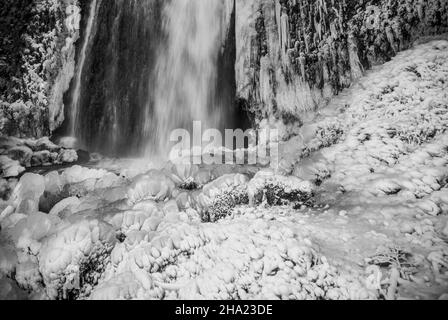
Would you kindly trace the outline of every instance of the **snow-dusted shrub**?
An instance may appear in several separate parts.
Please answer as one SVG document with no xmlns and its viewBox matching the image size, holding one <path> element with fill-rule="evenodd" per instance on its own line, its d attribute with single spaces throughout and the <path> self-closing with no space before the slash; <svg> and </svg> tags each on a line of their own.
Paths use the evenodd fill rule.
<svg viewBox="0 0 448 320">
<path fill-rule="evenodd" d="M 47 295 L 53 299 L 74 299 L 88 293 L 97 283 L 108 262 L 109 256 L 116 242 L 115 232 L 111 226 L 98 220 L 86 219 L 80 219 L 71 223 L 62 227 L 53 235 L 44 240 L 38 257 L 39 261 L 39 270 L 42 275 Z"/>
<path fill-rule="evenodd" d="M 29 1 L 3 0 L 0 5 L 0 44 L 2 48 L 0 56 L 0 132 L 7 135 L 30 136 L 38 137 L 49 134 L 53 119 L 50 119 L 50 104 L 52 87 L 56 81 L 66 59 L 63 52 L 66 45 L 65 38 L 77 38 L 79 30 L 70 30 L 64 22 L 66 15 L 65 9 L 71 3 L 77 5 L 78 1 L 47 0 Z"/>
<path fill-rule="evenodd" d="M 227 174 L 206 185 L 198 197 L 197 202 L 199 208 L 201 212 L 202 220 L 205 222 L 214 222 L 225 217 L 230 214 L 231 210 L 238 205 L 247 204 L 248 202 L 247 189 L 247 184 L 249 180 L 247 176 L 240 174 Z"/>
<path fill-rule="evenodd" d="M 248 193 L 251 205 L 259 204 L 266 200 L 269 205 L 282 205 L 290 203 L 296 205 L 306 204 L 310 201 L 314 194 L 314 187 L 312 183 L 308 181 L 305 181 L 293 176 L 286 176 L 276 175 L 273 171 L 267 170 L 258 172 L 248 185 Z"/>
</svg>

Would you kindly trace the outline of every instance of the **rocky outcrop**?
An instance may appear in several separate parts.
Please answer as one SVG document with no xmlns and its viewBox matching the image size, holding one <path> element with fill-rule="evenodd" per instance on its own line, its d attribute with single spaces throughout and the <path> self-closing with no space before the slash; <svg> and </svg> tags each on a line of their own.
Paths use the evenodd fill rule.
<svg viewBox="0 0 448 320">
<path fill-rule="evenodd" d="M 392 1 L 360 0 L 236 0 L 236 36 L 237 58 L 236 62 L 237 96 L 239 103 L 259 119 L 272 117 L 295 120 L 305 112 L 314 110 L 362 75 L 363 71 L 374 65 L 387 61 L 399 51 L 407 48 L 420 36 L 439 34 L 448 31 L 448 5 L 445 1 L 431 0 L 427 1 L 415 0 Z"/>
<path fill-rule="evenodd" d="M 68 86 L 74 71 L 75 57 L 75 43 L 79 36 L 80 12 L 77 0 L 46 0 L 24 1 L 4 0 L 0 6 L 0 39 L 1 43 L 0 58 L 0 134 L 5 135 L 12 135 L 24 137 L 39 137 L 47 135 L 58 127 L 63 122 L 63 105 L 62 94 Z"/>
</svg>

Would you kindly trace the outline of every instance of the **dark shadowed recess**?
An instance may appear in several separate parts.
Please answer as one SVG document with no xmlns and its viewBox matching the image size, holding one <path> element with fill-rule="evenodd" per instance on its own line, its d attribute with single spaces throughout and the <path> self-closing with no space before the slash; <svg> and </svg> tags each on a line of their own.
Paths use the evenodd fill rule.
<svg viewBox="0 0 448 320">
<path fill-rule="evenodd" d="M 215 100 L 211 105 L 216 108 L 227 109 L 226 116 L 220 129 L 221 131 L 227 129 L 248 129 L 251 125 L 249 117 L 244 108 L 239 105 L 236 100 L 236 76 L 235 72 L 236 50 L 236 5 L 234 0 L 233 11 L 231 17 L 229 32 L 226 40 L 223 46 L 223 50 L 218 58 L 218 77 Z"/>
</svg>

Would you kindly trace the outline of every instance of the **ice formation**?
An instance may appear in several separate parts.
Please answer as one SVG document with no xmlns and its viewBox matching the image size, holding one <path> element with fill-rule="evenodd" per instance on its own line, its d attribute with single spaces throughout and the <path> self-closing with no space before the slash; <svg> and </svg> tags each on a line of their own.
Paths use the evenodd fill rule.
<svg viewBox="0 0 448 320">
<path fill-rule="evenodd" d="M 358 299 L 439 298 L 448 291 L 448 220 L 446 216 L 448 208 L 448 144 L 447 125 L 448 41 L 432 41 L 400 54 L 390 62 L 368 73 L 359 83 L 336 98 L 314 118 L 299 128 L 300 138 L 294 137 L 280 146 L 280 168 L 276 171 L 259 166 L 190 166 L 170 164 L 159 170 L 140 167 L 141 172 L 134 167 L 125 175 L 106 166 L 93 168 L 74 166 L 40 175 L 27 173 L 20 178 L 9 201 L 2 204 L 0 218 L 0 298 L 71 299 Z"/>
</svg>

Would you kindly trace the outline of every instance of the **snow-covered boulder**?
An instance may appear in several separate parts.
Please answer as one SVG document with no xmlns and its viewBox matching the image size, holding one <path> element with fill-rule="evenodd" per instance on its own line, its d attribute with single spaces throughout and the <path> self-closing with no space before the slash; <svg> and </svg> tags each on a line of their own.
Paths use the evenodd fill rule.
<svg viewBox="0 0 448 320">
<path fill-rule="evenodd" d="M 52 160 L 52 156 L 51 152 L 47 150 L 43 150 L 43 151 L 34 152 L 31 158 L 31 165 L 32 167 L 39 166 L 46 166 L 51 164 Z"/>
<path fill-rule="evenodd" d="M 31 148 L 35 151 L 42 151 L 46 150 L 51 152 L 52 153 L 56 152 L 57 153 L 62 148 L 50 141 L 51 140 L 47 137 L 43 137 L 34 142 L 34 147 Z"/>
<path fill-rule="evenodd" d="M 42 275 L 46 290 L 48 296 L 53 299 L 69 299 L 78 297 L 91 289 L 97 282 L 101 274 L 104 270 L 111 251 L 116 241 L 114 229 L 111 226 L 101 221 L 90 219 L 81 219 L 59 229 L 55 234 L 45 239 L 39 254 L 39 269 Z"/>
<path fill-rule="evenodd" d="M 34 254 L 38 253 L 41 245 L 40 241 L 54 231 L 56 226 L 60 223 L 60 219 L 57 217 L 48 215 L 43 213 L 35 212 L 18 221 L 14 226 L 5 231 L 9 236 L 11 240 L 15 243 L 16 248 L 20 249 L 26 252 L 30 252 Z"/>
<path fill-rule="evenodd" d="M 67 169 L 62 173 L 62 177 L 64 180 L 66 184 L 75 184 L 90 179 L 100 179 L 105 176 L 108 172 L 105 170 L 101 170 L 91 169 L 79 166 L 78 164 Z"/>
<path fill-rule="evenodd" d="M 78 155 L 76 151 L 71 149 L 63 149 L 59 152 L 57 160 L 58 163 L 73 163 L 77 161 L 78 161 Z"/>
<path fill-rule="evenodd" d="M 19 161 L 20 165 L 24 166 L 25 167 L 31 167 L 31 160 L 33 155 L 33 151 L 29 148 L 26 146 L 18 146 L 8 150 L 8 155 L 12 160 L 16 160 Z"/>
<path fill-rule="evenodd" d="M 49 213 L 50 216 L 56 216 L 62 219 L 63 219 L 69 216 L 73 213 L 73 210 L 79 206 L 81 202 L 80 201 L 77 197 L 71 197 L 64 199 L 56 204 L 51 210 Z"/>
<path fill-rule="evenodd" d="M 113 173 L 108 173 L 96 181 L 95 188 L 96 190 L 101 189 L 108 189 L 117 187 L 123 184 L 125 181 L 123 178 Z"/>
<path fill-rule="evenodd" d="M 162 172 L 156 170 L 152 170 L 145 174 L 137 176 L 129 187 L 127 194 L 127 198 L 130 205 L 132 205 L 145 200 L 164 201 L 170 198 L 174 189 L 175 189 L 175 184 L 172 179 Z"/>
<path fill-rule="evenodd" d="M 28 174 L 23 175 L 16 187 L 11 198 L 12 201 L 16 209 L 16 212 L 21 213 L 27 214 L 29 213 L 38 212 L 39 208 L 39 201 L 45 190 L 45 180 L 43 176 L 36 174 L 26 173 Z"/>
<path fill-rule="evenodd" d="M 0 169 L 1 175 L 3 178 L 7 178 L 16 177 L 18 176 L 25 171 L 25 168 L 20 165 L 19 161 L 15 160 L 13 160 L 7 156 L 1 154 L 0 159 Z"/>
</svg>

